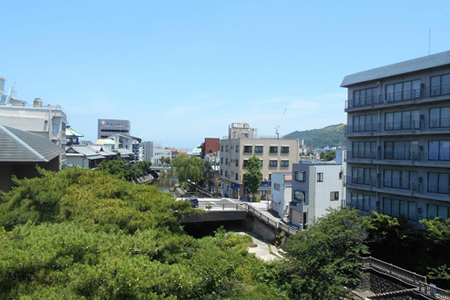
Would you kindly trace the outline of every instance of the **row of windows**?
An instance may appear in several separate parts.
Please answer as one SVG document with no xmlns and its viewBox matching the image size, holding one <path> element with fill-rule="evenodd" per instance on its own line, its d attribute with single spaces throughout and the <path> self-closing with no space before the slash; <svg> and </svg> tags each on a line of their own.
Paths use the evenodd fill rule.
<svg viewBox="0 0 450 300">
<path fill-rule="evenodd" d="M 294 177 L 296 181 L 302 182 L 306 182 L 306 172 L 304 171 L 295 171 L 294 173 Z M 317 175 L 317 182 L 323 182 L 324 178 L 324 176 L 322 172 L 318 172 Z M 341 172 L 339 172 L 339 178 L 341 181 L 343 173 Z"/>
<path fill-rule="evenodd" d="M 376 99 L 378 96 L 378 88 L 367 88 L 369 89 L 357 90 L 359 91 L 354 91 L 354 99 L 353 103 L 355 107 L 370 105 L 377 102 Z"/>
<path fill-rule="evenodd" d="M 353 132 L 358 132 L 377 131 L 378 118 L 376 114 L 372 114 L 374 115 L 368 115 L 354 116 L 353 119 Z"/>
<path fill-rule="evenodd" d="M 449 174 L 441 173 L 430 172 L 429 174 L 428 172 L 428 192 L 434 193 L 449 194 L 450 177 Z"/>
<path fill-rule="evenodd" d="M 260 154 L 263 153 L 264 147 L 265 146 L 254 146 L 254 153 Z M 253 151 L 253 146 L 244 146 L 244 153 L 252 153 Z M 278 153 L 278 146 L 270 146 L 269 149 L 269 153 Z M 289 153 L 289 147 L 281 147 L 281 152 L 279 153 L 283 153 L 285 154 Z"/>
<path fill-rule="evenodd" d="M 269 167 L 273 168 L 274 167 L 278 167 L 278 161 L 276 160 L 269 160 Z M 281 160 L 280 163 L 280 167 L 286 168 L 284 167 L 289 167 L 289 161 L 287 160 Z M 248 160 L 243 160 L 243 167 L 246 168 L 248 164 Z M 225 158 L 225 163 L 226 165 L 230 165 L 232 161 L 230 159 L 230 164 L 228 158 Z M 260 160 L 260 164 L 261 168 L 263 167 L 264 163 L 264 161 L 262 160 Z M 238 166 L 239 164 L 239 160 L 235 160 L 235 166 Z M 220 161 L 221 164 L 223 164 L 223 158 L 221 158 Z"/>
<path fill-rule="evenodd" d="M 420 125 L 420 117 L 419 110 L 415 110 L 411 111 L 407 111 L 389 112 L 385 114 L 385 130 L 387 131 L 398 130 L 402 130 L 419 129 Z"/>
<path fill-rule="evenodd" d="M 420 97 L 420 80 L 414 80 L 412 81 L 408 81 L 392 84 L 386 85 L 385 90 L 385 98 L 388 102 L 397 101 L 407 100 Z"/>
</svg>

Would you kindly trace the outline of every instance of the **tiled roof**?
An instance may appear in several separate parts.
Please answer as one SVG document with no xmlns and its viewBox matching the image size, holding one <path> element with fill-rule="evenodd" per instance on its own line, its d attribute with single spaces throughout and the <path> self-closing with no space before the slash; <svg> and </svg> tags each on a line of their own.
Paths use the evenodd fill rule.
<svg viewBox="0 0 450 300">
<path fill-rule="evenodd" d="M 66 136 L 71 136 L 84 137 L 84 135 L 83 134 L 78 132 L 70 127 L 66 127 Z"/>
<path fill-rule="evenodd" d="M 51 160 L 62 153 L 64 150 L 57 146 L 46 138 L 36 134 L 28 132 L 5 125 L 0 125 L 0 162 L 47 162 Z"/>
</svg>

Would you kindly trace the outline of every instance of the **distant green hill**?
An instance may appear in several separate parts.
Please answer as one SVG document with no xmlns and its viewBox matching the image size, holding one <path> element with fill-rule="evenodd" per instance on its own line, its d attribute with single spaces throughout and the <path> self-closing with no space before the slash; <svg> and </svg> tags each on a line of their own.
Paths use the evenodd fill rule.
<svg viewBox="0 0 450 300">
<path fill-rule="evenodd" d="M 341 146 L 345 145 L 346 139 L 344 135 L 345 131 L 345 124 L 340 124 L 336 125 L 332 125 L 325 127 L 321 129 L 317 129 L 302 131 L 295 131 L 282 137 L 285 139 L 295 139 L 304 140 L 307 147 L 322 148 L 326 146 L 334 147 Z"/>
</svg>

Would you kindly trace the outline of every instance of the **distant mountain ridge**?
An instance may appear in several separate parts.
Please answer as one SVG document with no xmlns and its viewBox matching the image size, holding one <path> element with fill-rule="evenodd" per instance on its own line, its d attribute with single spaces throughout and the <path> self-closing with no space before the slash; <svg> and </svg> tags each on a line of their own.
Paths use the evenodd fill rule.
<svg viewBox="0 0 450 300">
<path fill-rule="evenodd" d="M 301 131 L 295 131 L 284 136 L 283 135 L 283 139 L 295 139 L 304 140 L 307 147 L 322 148 L 326 146 L 332 147 L 343 146 L 346 144 L 345 131 L 345 124 L 338 124 L 334 125 L 327 126 L 321 129 L 317 129 Z"/>
</svg>

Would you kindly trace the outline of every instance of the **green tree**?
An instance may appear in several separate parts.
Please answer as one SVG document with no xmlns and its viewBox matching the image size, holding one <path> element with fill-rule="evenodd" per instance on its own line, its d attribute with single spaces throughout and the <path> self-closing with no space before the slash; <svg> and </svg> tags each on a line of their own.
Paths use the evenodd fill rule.
<svg viewBox="0 0 450 300">
<path fill-rule="evenodd" d="M 135 180 L 138 178 L 147 174 L 151 171 L 151 162 L 147 161 L 143 161 L 136 163 L 120 160 L 112 160 L 100 163 L 98 167 L 99 170 L 104 171 L 119 178 L 126 179 L 124 180 L 131 181 Z"/>
<path fill-rule="evenodd" d="M 172 164 L 172 166 L 177 168 L 176 174 L 179 181 L 184 188 L 188 179 L 189 180 L 198 183 L 204 180 L 203 168 L 204 166 L 204 160 L 198 157 L 189 157 L 189 155 L 185 153 L 179 153 L 175 159 Z"/>
<path fill-rule="evenodd" d="M 170 157 L 166 157 L 165 159 L 165 163 L 168 165 L 170 165 L 171 161 L 171 158 Z"/>
<path fill-rule="evenodd" d="M 246 177 L 247 184 L 253 196 L 253 199 L 255 199 L 255 194 L 261 184 L 262 176 L 260 160 L 257 156 L 253 155 L 248 159 L 247 168 L 247 172 L 245 175 L 245 179 Z"/>
<path fill-rule="evenodd" d="M 324 160 L 327 161 L 331 161 L 335 160 L 336 156 L 336 151 L 329 151 L 329 152 L 325 154 Z"/>
<path fill-rule="evenodd" d="M 165 161 L 165 157 L 163 155 L 159 160 L 162 166 L 163 164 L 164 166 Z"/>
<path fill-rule="evenodd" d="M 348 290 L 356 286 L 362 275 L 360 268 L 362 254 L 367 254 L 368 247 L 364 243 L 367 236 L 368 218 L 359 216 L 355 210 L 345 208 L 329 210 L 328 214 L 314 222 L 308 230 L 300 232 L 288 239 L 286 246 L 287 255 L 286 260 L 277 265 L 279 274 L 277 278 L 279 285 L 287 291 L 290 299 L 337 299 L 346 295 Z"/>
</svg>

